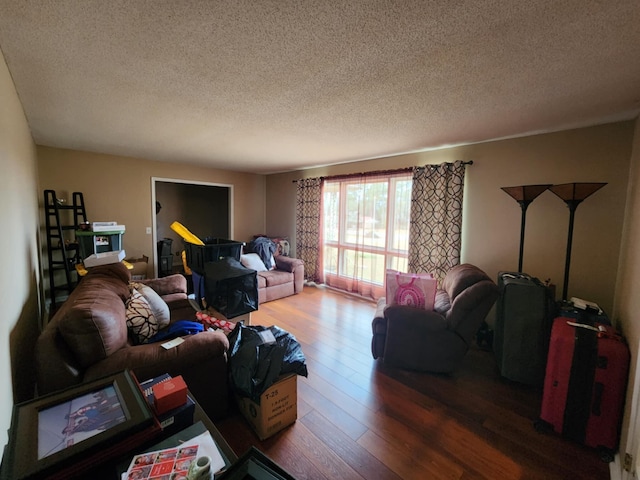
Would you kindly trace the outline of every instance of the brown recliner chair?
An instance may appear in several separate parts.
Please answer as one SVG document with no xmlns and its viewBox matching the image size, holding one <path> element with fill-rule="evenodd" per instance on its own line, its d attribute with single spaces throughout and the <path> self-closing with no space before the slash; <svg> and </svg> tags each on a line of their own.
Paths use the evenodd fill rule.
<svg viewBox="0 0 640 480">
<path fill-rule="evenodd" d="M 383 358 L 384 363 L 396 367 L 421 371 L 449 373 L 454 370 L 467 352 L 473 338 L 499 295 L 499 288 L 481 269 L 469 264 L 463 264 L 454 267 L 448 272 L 436 294 L 434 310 L 430 311 L 413 307 L 386 304 L 385 298 L 380 299 L 372 325 L 373 334 L 372 343 L 372 352 L 374 359 Z"/>
</svg>

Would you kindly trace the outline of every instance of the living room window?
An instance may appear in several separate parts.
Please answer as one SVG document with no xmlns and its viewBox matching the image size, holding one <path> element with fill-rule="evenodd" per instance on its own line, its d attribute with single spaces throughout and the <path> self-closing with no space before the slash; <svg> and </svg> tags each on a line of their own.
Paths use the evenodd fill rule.
<svg viewBox="0 0 640 480">
<path fill-rule="evenodd" d="M 326 284 L 375 299 L 384 294 L 385 270 L 389 268 L 407 272 L 412 176 L 410 171 L 398 173 L 382 172 L 325 181 L 323 193 L 323 270 Z"/>
</svg>

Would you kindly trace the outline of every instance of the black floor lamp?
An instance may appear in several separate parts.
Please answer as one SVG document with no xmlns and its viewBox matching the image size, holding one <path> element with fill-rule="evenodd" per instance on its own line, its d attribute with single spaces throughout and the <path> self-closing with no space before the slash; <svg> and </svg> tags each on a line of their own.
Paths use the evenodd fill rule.
<svg viewBox="0 0 640 480">
<path fill-rule="evenodd" d="M 509 187 L 501 187 L 501 189 L 507 193 L 519 203 L 522 208 L 520 246 L 519 255 L 518 272 L 522 272 L 524 239 L 526 218 L 526 211 L 530 203 L 542 193 L 549 188 L 552 184 L 541 184 L 539 185 L 528 185 Z"/>
<path fill-rule="evenodd" d="M 566 184 L 554 185 L 549 188 L 552 192 L 560 198 L 565 201 L 570 211 L 568 235 L 565 266 L 565 271 L 563 287 L 563 300 L 567 301 L 567 296 L 569 273 L 573 232 L 575 212 L 579 204 L 588 197 L 608 183 L 568 183 Z"/>
</svg>

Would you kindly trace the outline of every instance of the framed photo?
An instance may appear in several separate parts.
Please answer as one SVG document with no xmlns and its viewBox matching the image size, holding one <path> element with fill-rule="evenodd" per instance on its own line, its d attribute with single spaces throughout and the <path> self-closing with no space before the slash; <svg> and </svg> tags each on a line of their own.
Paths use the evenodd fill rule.
<svg viewBox="0 0 640 480">
<path fill-rule="evenodd" d="M 125 371 L 111 376 L 26 402 L 14 406 L 8 443 L 3 464 L 3 477 L 19 480 L 44 477 L 63 478 L 86 471 L 100 463 L 132 450 L 142 443 L 153 438 L 160 430 L 160 425 L 150 409 L 136 380 L 130 372 Z"/>
<path fill-rule="evenodd" d="M 295 480 L 294 477 L 255 447 L 252 446 L 242 457 L 217 478 L 220 480 Z"/>
</svg>

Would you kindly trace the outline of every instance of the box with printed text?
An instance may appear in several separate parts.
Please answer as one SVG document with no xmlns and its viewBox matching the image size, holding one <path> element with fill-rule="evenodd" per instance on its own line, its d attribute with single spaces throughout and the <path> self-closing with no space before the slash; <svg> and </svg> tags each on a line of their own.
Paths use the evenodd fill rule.
<svg viewBox="0 0 640 480">
<path fill-rule="evenodd" d="M 296 421 L 297 417 L 297 375 L 289 374 L 282 377 L 262 394 L 258 403 L 246 397 L 236 396 L 237 403 L 241 412 L 261 440 L 266 439 Z"/>
</svg>

